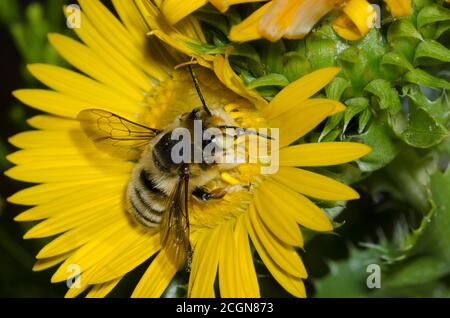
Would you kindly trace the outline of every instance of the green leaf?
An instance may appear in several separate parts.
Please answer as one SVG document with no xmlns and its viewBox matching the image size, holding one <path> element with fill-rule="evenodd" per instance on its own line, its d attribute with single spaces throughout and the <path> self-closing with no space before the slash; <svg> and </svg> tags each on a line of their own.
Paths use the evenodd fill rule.
<svg viewBox="0 0 450 318">
<path fill-rule="evenodd" d="M 401 19 L 393 22 L 390 26 L 388 30 L 387 37 L 388 42 L 391 43 L 400 38 L 409 38 L 414 39 L 418 41 L 422 40 L 422 37 L 410 19 Z"/>
<path fill-rule="evenodd" d="M 425 40 L 417 46 L 414 58 L 414 65 L 434 65 L 439 64 L 445 62 L 450 62 L 450 50 L 448 49 L 438 42 L 433 40 Z"/>
<path fill-rule="evenodd" d="M 355 138 L 370 146 L 372 148 L 372 152 L 364 157 L 364 158 L 358 161 L 358 165 L 362 171 L 375 171 L 385 166 L 395 158 L 399 151 L 399 148 L 397 143 L 393 137 L 392 131 L 384 118 L 376 118 L 372 123 L 364 134 L 359 135 Z"/>
<path fill-rule="evenodd" d="M 289 84 L 289 83 L 288 79 L 284 76 L 280 74 L 277 74 L 273 73 L 262 77 L 260 77 L 250 82 L 247 86 L 250 89 L 252 89 L 264 86 L 279 86 L 283 87 Z"/>
<path fill-rule="evenodd" d="M 450 273 L 450 198 L 448 195 L 448 189 L 450 189 L 450 168 L 444 173 L 437 171 L 430 175 L 429 195 L 433 205 L 431 213 L 424 218 L 421 227 L 425 227 L 412 251 L 416 256 L 397 266 L 388 273 L 387 286 L 408 286 L 433 281 Z"/>
<path fill-rule="evenodd" d="M 334 129 L 337 127 L 344 117 L 344 112 L 340 112 L 333 115 L 328 118 L 324 128 L 321 133 L 318 140 L 319 142 L 324 140 L 325 137 L 333 131 L 333 132 L 337 131 L 339 132 L 338 134 L 334 133 L 331 137 L 327 138 L 327 140 L 331 138 L 332 141 L 334 136 L 335 139 L 340 134 L 341 130 L 339 129 Z"/>
<path fill-rule="evenodd" d="M 338 64 L 342 69 L 342 74 L 351 81 L 352 86 L 353 90 L 353 96 L 357 96 L 361 94 L 368 81 L 366 77 L 366 70 L 368 62 L 367 58 L 362 51 L 355 47 L 350 47 L 342 52 L 338 57 Z"/>
<path fill-rule="evenodd" d="M 335 61 L 335 57 L 337 53 L 335 44 L 332 40 L 322 36 L 314 33 L 307 37 L 306 42 L 306 56 L 311 65 L 313 70 L 327 67 L 334 66 Z"/>
<path fill-rule="evenodd" d="M 415 90 L 410 90 L 407 95 L 414 102 L 416 106 L 424 110 L 437 122 L 441 125 L 445 127 L 449 127 L 450 113 L 450 102 L 447 95 L 445 89 L 442 93 L 436 100 L 432 101 L 425 96 L 419 88 Z"/>
<path fill-rule="evenodd" d="M 207 13 L 199 11 L 198 11 L 194 13 L 194 15 L 198 20 L 208 24 L 216 28 L 221 31 L 226 36 L 229 32 L 229 26 L 228 21 L 224 16 L 216 14 L 212 15 L 211 13 Z"/>
<path fill-rule="evenodd" d="M 389 78 L 393 80 L 397 79 L 399 75 L 404 74 L 405 72 L 414 68 L 412 64 L 400 53 L 396 52 L 389 52 L 384 55 L 380 63 L 381 67 L 383 67 L 384 73 L 388 74 Z"/>
<path fill-rule="evenodd" d="M 410 61 L 412 61 L 414 56 L 414 51 L 416 46 L 418 42 L 422 40 L 422 36 L 417 30 L 409 19 L 403 19 L 395 21 L 391 24 L 388 30 L 387 34 L 387 38 L 388 42 L 394 49 L 396 51 L 400 53 L 404 56 Z"/>
<path fill-rule="evenodd" d="M 324 136 L 325 137 L 320 136 L 319 142 L 326 142 L 335 141 L 342 133 L 342 129 L 336 128 L 338 129 L 334 129 Z"/>
<path fill-rule="evenodd" d="M 403 78 L 405 81 L 422 86 L 424 86 L 432 88 L 439 88 L 450 89 L 450 83 L 444 79 L 438 78 L 434 76 L 431 75 L 425 71 L 420 69 L 414 69 L 405 74 Z"/>
<path fill-rule="evenodd" d="M 399 112 L 401 107 L 400 102 L 399 96 L 396 89 L 392 88 L 390 83 L 388 81 L 381 79 L 377 79 L 369 83 L 364 89 L 364 91 L 368 92 L 376 96 L 379 104 L 380 109 L 387 109 L 391 114 L 395 114 Z"/>
<path fill-rule="evenodd" d="M 283 75 L 291 82 L 292 82 L 307 74 L 311 71 L 311 66 L 309 62 L 305 57 L 300 54 L 296 52 L 287 52 L 283 57 Z"/>
<path fill-rule="evenodd" d="M 369 250 L 359 250 L 351 247 L 348 258 L 340 261 L 329 263 L 329 273 L 325 276 L 315 281 L 314 285 L 316 290 L 315 297 L 319 298 L 350 297 L 366 297 L 369 295 L 370 291 L 366 284 L 366 280 L 369 274 L 366 267 L 370 264 L 377 263 L 378 261 L 375 251 Z"/>
<path fill-rule="evenodd" d="M 435 39 L 438 39 L 445 33 L 449 30 L 450 30 L 450 21 L 447 21 L 439 23 L 435 33 Z"/>
<path fill-rule="evenodd" d="M 425 26 L 439 22 L 446 21 L 450 20 L 450 11 L 442 6 L 436 4 L 434 5 L 430 5 L 425 7 L 418 13 L 417 18 L 417 26 L 421 31 Z"/>
<path fill-rule="evenodd" d="M 230 55 L 235 56 L 239 56 L 248 58 L 253 61 L 257 63 L 261 63 L 259 55 L 255 49 L 251 45 L 247 44 L 243 43 L 245 44 L 233 44 L 232 46 L 233 50 L 232 48 Z"/>
<path fill-rule="evenodd" d="M 429 148 L 441 142 L 448 134 L 445 128 L 437 122 L 424 110 L 418 107 L 413 103 L 409 103 L 409 113 L 407 114 L 399 113 L 390 117 L 389 123 L 399 138 L 400 138 L 407 144 L 417 148 Z"/>
<path fill-rule="evenodd" d="M 344 120 L 344 125 L 343 132 L 345 132 L 349 123 L 353 117 L 362 112 L 369 106 L 369 101 L 367 98 L 361 97 L 355 97 L 357 98 L 349 99 L 344 103 L 348 106 L 345 111 Z"/>
<path fill-rule="evenodd" d="M 450 168 L 448 167 L 444 174 L 438 171 L 437 171 L 430 176 L 430 196 L 435 208 L 426 231 L 422 237 L 424 242 L 425 247 L 422 250 L 440 258 L 446 261 L 447 270 L 450 270 L 450 197 L 447 192 L 450 188 Z"/>
<path fill-rule="evenodd" d="M 412 286 L 433 281 L 440 277 L 445 273 L 449 272 L 450 268 L 442 261 L 434 257 L 419 257 L 415 258 L 409 259 L 393 271 L 389 273 L 386 279 L 385 288 L 388 288 L 404 286 Z"/>
<path fill-rule="evenodd" d="M 0 21 L 4 23 L 9 25 L 15 22 L 19 19 L 20 14 L 20 10 L 19 3 L 17 0 L 3 0 L 1 1 L 0 2 Z"/>
<path fill-rule="evenodd" d="M 327 85 L 325 89 L 327 98 L 339 101 L 341 97 L 345 90 L 351 87 L 351 83 L 346 79 L 341 77 L 335 77 L 332 82 Z"/>
<path fill-rule="evenodd" d="M 285 53 L 286 51 L 285 47 L 282 41 L 276 41 L 278 42 L 264 44 L 264 46 L 259 51 L 261 54 L 261 61 L 265 66 L 267 70 L 267 73 L 274 73 L 283 74 L 283 62 L 281 58 Z"/>
<path fill-rule="evenodd" d="M 372 113 L 370 109 L 365 109 L 359 117 L 358 122 L 358 133 L 360 134 L 363 132 L 367 125 L 369 121 L 372 117 Z"/>
</svg>

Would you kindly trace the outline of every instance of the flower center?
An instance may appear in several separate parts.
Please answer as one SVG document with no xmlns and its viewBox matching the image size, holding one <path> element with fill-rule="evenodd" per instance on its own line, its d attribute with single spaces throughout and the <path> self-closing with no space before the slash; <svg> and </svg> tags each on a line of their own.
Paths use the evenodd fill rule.
<svg viewBox="0 0 450 318">
<path fill-rule="evenodd" d="M 189 214 L 192 232 L 202 228 L 211 228 L 223 222 L 236 217 L 242 213 L 246 212 L 254 191 L 254 186 L 258 184 L 261 179 L 259 164 L 242 163 L 230 170 L 222 172 L 220 176 L 207 184 L 205 188 L 211 191 L 218 188 L 224 188 L 241 185 L 243 189 L 227 193 L 222 199 L 214 199 L 203 203 L 192 199 Z M 192 111 L 195 107 L 200 107 L 201 103 L 188 71 L 182 69 L 173 72 L 169 78 L 163 82 L 149 94 L 144 102 L 146 111 L 142 115 L 143 120 L 148 126 L 162 129 L 172 123 L 181 114 Z M 229 114 L 239 127 L 256 129 L 258 128 L 267 127 L 266 121 L 250 102 L 227 89 L 216 77 L 212 71 L 196 68 L 195 72 L 199 80 L 201 90 L 207 104 L 210 109 L 220 108 Z"/>
</svg>

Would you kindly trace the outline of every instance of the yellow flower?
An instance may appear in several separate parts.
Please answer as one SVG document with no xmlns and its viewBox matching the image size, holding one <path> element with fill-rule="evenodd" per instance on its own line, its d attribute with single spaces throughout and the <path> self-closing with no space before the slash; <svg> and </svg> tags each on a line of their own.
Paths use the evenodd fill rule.
<svg viewBox="0 0 450 318">
<path fill-rule="evenodd" d="M 144 19 L 132 0 L 112 0 L 121 22 L 97 0 L 79 0 L 83 11 L 82 28 L 76 30 L 81 42 L 56 34 L 48 36 L 52 45 L 78 72 L 54 66 L 37 64 L 28 66 L 31 73 L 50 89 L 20 89 L 13 94 L 25 104 L 49 114 L 32 117 L 29 122 L 35 130 L 21 133 L 11 138 L 10 142 L 21 150 L 7 157 L 16 166 L 5 173 L 11 178 L 37 184 L 10 197 L 9 202 L 32 207 L 16 217 L 16 221 L 38 221 L 25 235 L 25 239 L 54 237 L 39 253 L 33 270 L 38 271 L 60 264 L 50 281 L 62 282 L 74 275 L 74 264 L 82 273 L 76 278 L 80 288 L 70 288 L 65 296 L 74 297 L 87 290 L 87 297 L 105 297 L 125 275 L 148 260 L 149 265 L 133 292 L 132 297 L 160 297 L 178 271 L 168 253 L 160 247 L 159 231 L 136 224 L 124 207 L 124 195 L 135 162 L 112 158 L 99 151 L 84 134 L 75 118 L 80 111 L 87 108 L 100 108 L 148 126 L 160 128 L 173 121 L 175 117 L 198 106 L 198 98 L 186 70 L 172 70 L 177 63 L 190 59 L 153 37 L 145 37 L 149 31 L 181 50 L 186 50 L 184 39 L 189 42 L 195 35 L 200 42 L 202 36 L 194 19 L 168 34 L 159 29 L 150 29 L 148 25 L 159 26 L 148 9 L 155 13 L 157 9 L 147 0 L 138 0 Z M 247 88 L 222 56 L 203 56 L 205 63 L 213 69 L 195 67 L 207 103 L 214 108 L 223 108 L 242 127 L 280 127 L 279 172 L 264 177 L 256 164 L 242 164 L 213 180 L 211 186 L 239 183 L 252 185 L 249 190 L 228 193 L 223 199 L 202 203 L 192 200 L 190 213 L 193 259 L 189 280 L 188 295 L 192 297 L 213 297 L 217 272 L 221 297 L 260 297 L 250 241 L 274 278 L 291 294 L 298 297 L 305 297 L 303 281 L 308 274 L 296 249 L 304 247 L 300 226 L 321 232 L 334 230 L 327 214 L 310 201 L 309 197 L 324 200 L 349 200 L 358 198 L 358 194 L 351 188 L 327 177 L 299 168 L 342 164 L 359 158 L 371 151 L 367 145 L 348 142 L 331 142 L 291 145 L 330 115 L 343 110 L 344 106 L 335 100 L 309 99 L 334 78 L 339 71 L 336 67 L 318 70 L 288 85 L 269 103 Z"/>
<path fill-rule="evenodd" d="M 392 15 L 396 17 L 410 16 L 412 13 L 412 7 L 411 0 L 385 0 L 387 6 Z"/>
<path fill-rule="evenodd" d="M 368 33 L 375 23 L 377 18 L 376 10 L 365 0 L 349 0 L 346 4 L 341 15 L 333 22 L 333 28 L 338 35 L 348 40 L 358 40 Z"/>
<path fill-rule="evenodd" d="M 312 29 L 319 20 L 335 8 L 342 8 L 342 15 L 335 20 L 333 27 L 340 36 L 348 40 L 357 40 L 364 36 L 373 26 L 377 16 L 372 6 L 365 0 L 272 0 L 263 5 L 243 21 L 232 27 L 229 36 L 230 40 L 237 42 L 244 42 L 264 38 L 272 41 L 276 41 L 282 38 L 291 39 L 303 39 Z M 162 3 L 162 11 L 170 23 L 175 24 L 208 2 L 204 0 L 189 1 L 179 0 L 167 0 Z M 233 4 L 251 2 L 262 2 L 262 0 L 238 0 L 234 1 L 220 0 L 208 1 L 223 13 Z"/>
</svg>

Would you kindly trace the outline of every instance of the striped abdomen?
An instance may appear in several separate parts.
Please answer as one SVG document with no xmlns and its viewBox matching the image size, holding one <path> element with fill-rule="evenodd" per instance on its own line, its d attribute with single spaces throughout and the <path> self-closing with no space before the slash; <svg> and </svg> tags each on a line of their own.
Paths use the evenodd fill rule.
<svg viewBox="0 0 450 318">
<path fill-rule="evenodd" d="M 166 208 L 165 207 L 167 196 L 158 186 L 153 180 L 153 176 L 140 165 L 138 165 L 133 172 L 133 177 L 128 186 L 128 207 L 130 211 L 139 222 L 148 227 L 157 227 L 161 222 L 162 214 Z"/>
</svg>

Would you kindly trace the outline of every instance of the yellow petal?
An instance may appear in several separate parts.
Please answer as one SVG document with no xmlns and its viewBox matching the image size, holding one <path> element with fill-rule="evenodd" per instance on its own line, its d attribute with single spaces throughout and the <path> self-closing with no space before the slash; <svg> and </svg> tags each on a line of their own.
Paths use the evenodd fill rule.
<svg viewBox="0 0 450 318">
<path fill-rule="evenodd" d="M 188 297 L 201 298 L 210 298 L 215 296 L 214 288 L 214 284 L 218 267 L 219 259 L 222 249 L 223 240 L 222 239 L 225 227 L 222 223 L 213 229 L 208 230 L 201 234 L 204 237 L 199 239 L 196 245 L 192 263 L 192 268 L 189 280 L 188 293 Z"/>
<path fill-rule="evenodd" d="M 154 56 L 153 50 L 145 50 L 147 61 L 139 63 L 129 58 L 130 54 L 124 55 L 104 36 L 98 31 L 85 14 L 82 11 L 80 18 L 83 26 L 74 30 L 78 37 L 109 67 L 135 87 L 143 91 L 148 91 L 151 86 L 150 81 L 152 78 L 156 81 L 165 79 L 169 70 L 163 63 L 157 63 L 158 58 Z M 142 40 L 138 42 L 142 50 L 146 49 L 146 43 Z M 146 32 L 143 32 L 140 37 L 145 37 Z M 137 53 L 139 57 L 137 59 L 142 58 L 141 54 Z M 136 56 L 136 49 L 133 51 Z M 143 70 L 147 71 L 146 75 Z M 66 17 L 68 12 L 66 10 Z"/>
<path fill-rule="evenodd" d="M 120 254 L 113 256 L 112 254 L 108 259 L 104 259 L 101 263 L 96 265 L 94 269 L 94 273 L 90 280 L 90 283 L 98 284 L 99 283 L 104 283 L 114 278 L 120 277 L 131 271 L 148 259 L 154 254 L 160 250 L 160 237 L 157 231 L 144 229 L 140 235 L 136 240 L 127 242 L 122 249 L 118 246 L 115 250 L 123 250 Z"/>
<path fill-rule="evenodd" d="M 78 129 L 78 131 L 30 131 L 20 133 L 10 138 L 9 141 L 12 145 L 18 148 L 25 149 L 48 148 L 54 148 L 55 144 L 61 147 L 72 147 L 76 148 L 78 147 L 94 149 L 95 148 L 82 131 Z"/>
<path fill-rule="evenodd" d="M 71 251 L 66 253 L 55 256 L 48 258 L 42 259 L 38 259 L 33 267 L 32 271 L 42 271 L 57 265 L 58 264 L 59 264 L 69 257 L 73 252 Z"/>
<path fill-rule="evenodd" d="M 160 297 L 168 286 L 175 275 L 178 269 L 173 265 L 173 263 L 168 257 L 166 250 L 162 250 L 154 259 L 134 290 L 132 296 L 134 298 L 156 298 Z"/>
<path fill-rule="evenodd" d="M 252 254 L 250 247 L 248 233 L 246 227 L 244 216 L 240 216 L 236 222 L 234 233 L 234 239 L 236 243 L 237 249 L 236 247 L 237 255 L 236 260 L 241 273 L 242 277 L 244 283 L 241 286 L 244 296 L 250 298 L 255 298 L 260 297 L 260 291 L 254 264 Z"/>
<path fill-rule="evenodd" d="M 49 34 L 48 38 L 53 47 L 57 50 L 60 55 L 72 65 L 87 75 L 113 88 L 132 99 L 132 100 L 141 101 L 144 96 L 144 92 L 130 83 L 121 75 L 116 72 L 101 58 L 91 49 L 77 41 L 65 36 L 57 34 Z"/>
<path fill-rule="evenodd" d="M 248 214 L 245 217 L 248 231 L 251 239 L 258 253 L 265 265 L 273 276 L 283 288 L 285 288 L 288 292 L 297 297 L 306 297 L 306 292 L 301 278 L 295 277 L 289 274 L 285 271 L 271 258 L 270 251 L 265 248 L 264 244 L 257 235 L 252 223 L 250 220 Z"/>
<path fill-rule="evenodd" d="M 333 29 L 342 37 L 348 40 L 358 40 L 368 33 L 375 23 L 377 16 L 375 9 L 365 0 L 350 0 L 346 4 L 340 17 L 337 18 L 333 23 Z"/>
<path fill-rule="evenodd" d="M 280 39 L 284 35 L 286 31 L 292 23 L 297 11 L 302 4 L 303 0 L 292 0 L 288 1 L 283 0 L 279 1 L 274 1 L 272 6 L 268 10 L 261 19 L 259 23 L 259 31 L 262 36 L 267 39 L 271 41 L 276 41 Z"/>
<path fill-rule="evenodd" d="M 296 12 L 292 22 L 285 31 L 284 38 L 291 39 L 303 39 L 312 29 L 318 21 L 340 3 L 344 2 L 344 0 L 302 0 L 296 8 Z"/>
<path fill-rule="evenodd" d="M 243 21 L 236 25 L 232 26 L 228 37 L 231 41 L 238 42 L 242 42 L 255 40 L 261 38 L 261 34 L 259 32 L 259 22 L 260 20 L 272 5 L 274 1 L 270 1 L 254 12 Z"/>
<path fill-rule="evenodd" d="M 261 219 L 272 234 L 284 243 L 288 245 L 297 246 L 301 247 L 303 244 L 303 239 L 299 228 L 294 219 L 290 214 L 285 213 L 276 206 L 275 206 L 261 194 L 261 191 L 255 191 L 254 198 L 255 206 Z"/>
<path fill-rule="evenodd" d="M 49 90 L 35 89 L 21 89 L 13 92 L 13 95 L 19 100 L 25 104 L 36 109 L 56 115 L 72 118 L 76 118 L 77 114 L 82 110 L 88 108 L 94 108 L 93 106 L 75 97 Z"/>
<path fill-rule="evenodd" d="M 77 159 L 58 162 L 51 162 L 45 161 L 23 164 L 13 167 L 4 173 L 9 177 L 21 181 L 33 183 L 55 182 L 76 181 L 85 180 L 91 178 L 99 178 L 107 176 L 109 174 L 117 175 L 131 173 L 134 165 L 130 162 L 106 160 L 75 160 Z"/>
<path fill-rule="evenodd" d="M 393 16 L 397 17 L 410 16 L 412 13 L 412 7 L 411 0 L 385 0 L 386 3 L 389 10 Z"/>
<path fill-rule="evenodd" d="M 190 1 L 182 0 L 167 0 L 162 3 L 161 10 L 164 16 L 170 24 L 174 24 L 206 4 L 209 1 L 205 0 L 188 0 Z"/>
<path fill-rule="evenodd" d="M 24 236 L 25 239 L 46 237 L 58 234 L 69 230 L 96 219 L 102 218 L 106 212 L 111 218 L 114 215 L 126 213 L 125 212 L 122 207 L 122 194 L 116 190 L 116 193 L 112 192 L 111 197 L 103 198 L 90 202 L 86 202 L 77 206 L 68 207 L 64 210 L 46 220 L 39 223 L 29 230 Z"/>
<path fill-rule="evenodd" d="M 356 160 L 368 154 L 372 149 L 368 146 L 363 144 L 350 142 L 323 142 L 321 143 L 314 143 L 291 146 L 280 150 L 280 166 L 323 166 L 336 165 Z"/>
<path fill-rule="evenodd" d="M 251 101 L 256 107 L 261 108 L 266 107 L 267 103 L 255 90 L 251 90 L 247 89 L 241 78 L 234 72 L 229 63 L 228 58 L 224 58 L 222 55 L 217 55 L 214 60 L 214 71 L 217 77 L 226 87 L 234 92 L 239 95 Z"/>
<path fill-rule="evenodd" d="M 223 240 L 223 246 L 219 260 L 219 272 L 218 270 L 219 279 L 220 293 L 222 298 L 243 297 L 243 288 L 241 288 L 243 282 L 241 270 L 238 266 L 237 251 L 236 243 L 234 239 L 232 230 L 233 224 L 232 222 L 227 222 L 224 228 L 222 240 Z"/>
<path fill-rule="evenodd" d="M 113 279 L 119 278 L 131 271 L 147 260 L 160 250 L 160 239 L 158 230 L 145 228 L 138 224 L 131 225 L 129 219 L 126 231 L 132 232 L 131 236 L 112 241 L 113 248 L 107 254 L 100 258 L 90 267 L 90 262 L 82 268 L 88 268 L 92 273 L 89 279 L 89 284 L 105 283 Z M 109 248 L 110 243 L 105 241 L 105 248 Z M 83 255 L 82 259 L 89 258 L 87 255 Z M 102 248 L 103 246 L 101 246 L 94 249 Z"/>
<path fill-rule="evenodd" d="M 334 112 L 335 108 L 334 103 L 325 102 L 315 105 L 309 105 L 298 110 L 294 109 L 283 114 L 275 119 L 270 121 L 271 127 L 276 127 L 280 129 L 280 136 L 279 147 L 283 148 L 302 137 L 313 129 Z"/>
<path fill-rule="evenodd" d="M 278 240 L 261 221 L 259 216 L 253 204 L 251 204 L 248 213 L 254 230 L 259 240 L 263 245 L 263 247 L 270 257 L 276 264 L 290 275 L 300 278 L 306 278 L 307 276 L 306 270 L 299 256 L 294 247 L 283 243 Z"/>
<path fill-rule="evenodd" d="M 32 75 L 47 86 L 55 90 L 84 102 L 86 106 L 81 109 L 89 107 L 103 109 L 113 112 L 128 110 L 128 116 L 133 116 L 134 112 L 139 112 L 141 109 L 136 102 L 118 93 L 105 85 L 91 79 L 78 73 L 56 66 L 41 64 L 33 64 L 27 66 Z"/>
<path fill-rule="evenodd" d="M 340 68 L 334 67 L 330 67 L 317 70 L 304 76 L 287 86 L 276 95 L 264 112 L 267 118 L 274 118 L 288 111 L 297 107 L 324 87 L 340 72 Z"/>
<path fill-rule="evenodd" d="M 330 178 L 305 170 L 296 168 L 286 167 L 281 167 L 276 174 L 272 176 L 273 179 L 290 188 L 295 191 L 314 198 L 325 200 L 347 200 L 358 199 L 359 197 L 358 193 L 354 190 L 346 185 L 345 185 Z"/>
<path fill-rule="evenodd" d="M 79 183 L 81 184 L 74 183 L 74 187 L 67 187 L 70 183 L 60 185 L 56 183 L 54 187 L 49 184 L 40 185 L 30 189 L 30 192 L 24 196 L 36 201 L 44 201 L 40 205 L 32 208 L 24 212 L 14 219 L 18 221 L 30 221 L 43 219 L 63 213 L 66 209 L 74 207 L 71 205 L 78 205 L 88 201 L 94 201 L 98 198 L 106 198 L 110 196 L 112 189 L 118 190 L 125 189 L 130 176 L 121 176 L 119 177 L 109 177 L 105 179 L 95 180 L 90 179 L 87 184 Z M 52 199 L 37 199 L 34 197 L 39 196 L 48 196 Z M 52 189 L 58 194 L 49 193 Z M 28 204 L 34 205 L 32 201 Z M 37 190 L 31 190 L 35 188 Z"/>
<path fill-rule="evenodd" d="M 189 36 L 181 31 L 175 26 L 169 24 L 162 16 L 158 8 L 151 2 L 147 0 L 135 0 L 138 6 L 151 30 L 152 30 L 148 35 L 154 35 L 162 41 L 162 42 L 175 49 L 173 56 L 177 61 L 176 65 L 187 61 L 185 57 L 179 53 L 183 53 L 196 59 L 201 66 L 211 68 L 211 63 L 212 57 L 207 54 L 200 54 L 191 47 L 201 45 L 204 40 L 203 34 L 196 38 L 189 37 Z M 195 30 L 191 30 L 190 35 L 201 33 L 199 26 L 194 22 L 189 22 L 182 25 L 185 27 L 191 24 L 191 28 L 195 28 Z M 169 54 L 173 51 L 168 50 Z"/>
<path fill-rule="evenodd" d="M 95 36 L 96 34 L 91 30 L 84 30 L 97 39 L 104 38 L 106 43 L 108 43 L 124 57 L 130 60 L 133 64 L 138 65 L 145 69 L 153 77 L 160 80 L 166 78 L 167 76 L 164 71 L 158 68 L 159 61 L 155 59 L 153 55 L 147 55 L 146 45 L 143 42 L 141 47 L 134 40 L 119 20 L 98 0 L 80 0 L 79 2 L 89 21 L 98 32 L 99 35 Z M 85 26 L 77 30 L 83 32 Z"/>
<path fill-rule="evenodd" d="M 86 298 L 103 298 L 107 296 L 117 285 L 121 280 L 124 277 L 120 277 L 105 283 L 93 286 L 86 296 Z"/>
<path fill-rule="evenodd" d="M 27 123 L 32 127 L 37 129 L 48 130 L 76 130 L 80 128 L 80 124 L 78 121 L 70 119 L 53 116 L 45 115 L 37 115 L 27 120 Z"/>
<path fill-rule="evenodd" d="M 134 1 L 112 0 L 112 2 L 120 18 L 122 23 L 124 24 L 131 36 L 133 36 L 136 42 L 140 45 L 144 45 L 147 39 L 146 34 L 150 31 L 145 22 Z"/>
<path fill-rule="evenodd" d="M 36 257 L 39 259 L 46 259 L 53 256 L 68 252 L 79 247 L 92 240 L 95 240 L 98 236 L 99 231 L 111 231 L 111 227 L 118 229 L 119 228 L 124 226 L 126 221 L 123 214 L 110 214 L 106 213 L 102 216 L 89 220 L 82 224 L 64 233 L 53 240 L 40 250 Z"/>
<path fill-rule="evenodd" d="M 115 178 L 104 178 L 106 179 L 88 180 L 78 182 L 48 183 L 26 188 L 16 193 L 8 198 L 8 202 L 15 204 L 22 205 L 31 206 L 43 204 L 64 196 L 68 194 L 77 192 L 84 189 L 88 186 L 92 186 L 93 188 L 100 187 L 104 184 L 113 181 Z M 21 218 L 22 214 L 15 218 L 16 221 L 26 221 Z"/>
<path fill-rule="evenodd" d="M 11 154 L 7 156 L 8 160 L 16 165 L 33 163 L 41 161 L 59 161 L 72 160 L 72 162 L 79 160 L 83 161 L 84 158 L 89 155 L 92 159 L 97 153 L 93 148 L 90 152 L 86 149 L 79 149 L 68 147 L 70 148 L 41 148 L 21 150 Z M 99 158 L 108 158 L 103 154 L 99 154 Z"/>
<path fill-rule="evenodd" d="M 312 202 L 302 195 L 280 184 L 270 180 L 265 180 L 259 189 L 266 198 L 272 202 L 272 206 L 287 214 L 289 214 L 300 224 L 310 229 L 317 231 L 332 231 L 333 227 L 328 216 Z"/>
<path fill-rule="evenodd" d="M 74 264 L 77 265 L 82 273 L 81 277 L 83 282 L 84 283 L 88 284 L 95 271 L 90 270 L 97 264 L 101 262 L 106 258 L 111 259 L 111 256 L 117 256 L 124 250 L 123 246 L 129 247 L 130 246 L 129 242 L 134 242 L 140 234 L 138 232 L 131 229 L 129 224 L 120 223 L 116 228 L 111 227 L 106 231 L 99 231 L 98 236 L 81 247 L 66 260 L 58 269 L 54 274 L 51 279 L 52 282 L 58 282 L 67 280 L 68 278 L 72 276 L 70 269 Z"/>
</svg>

